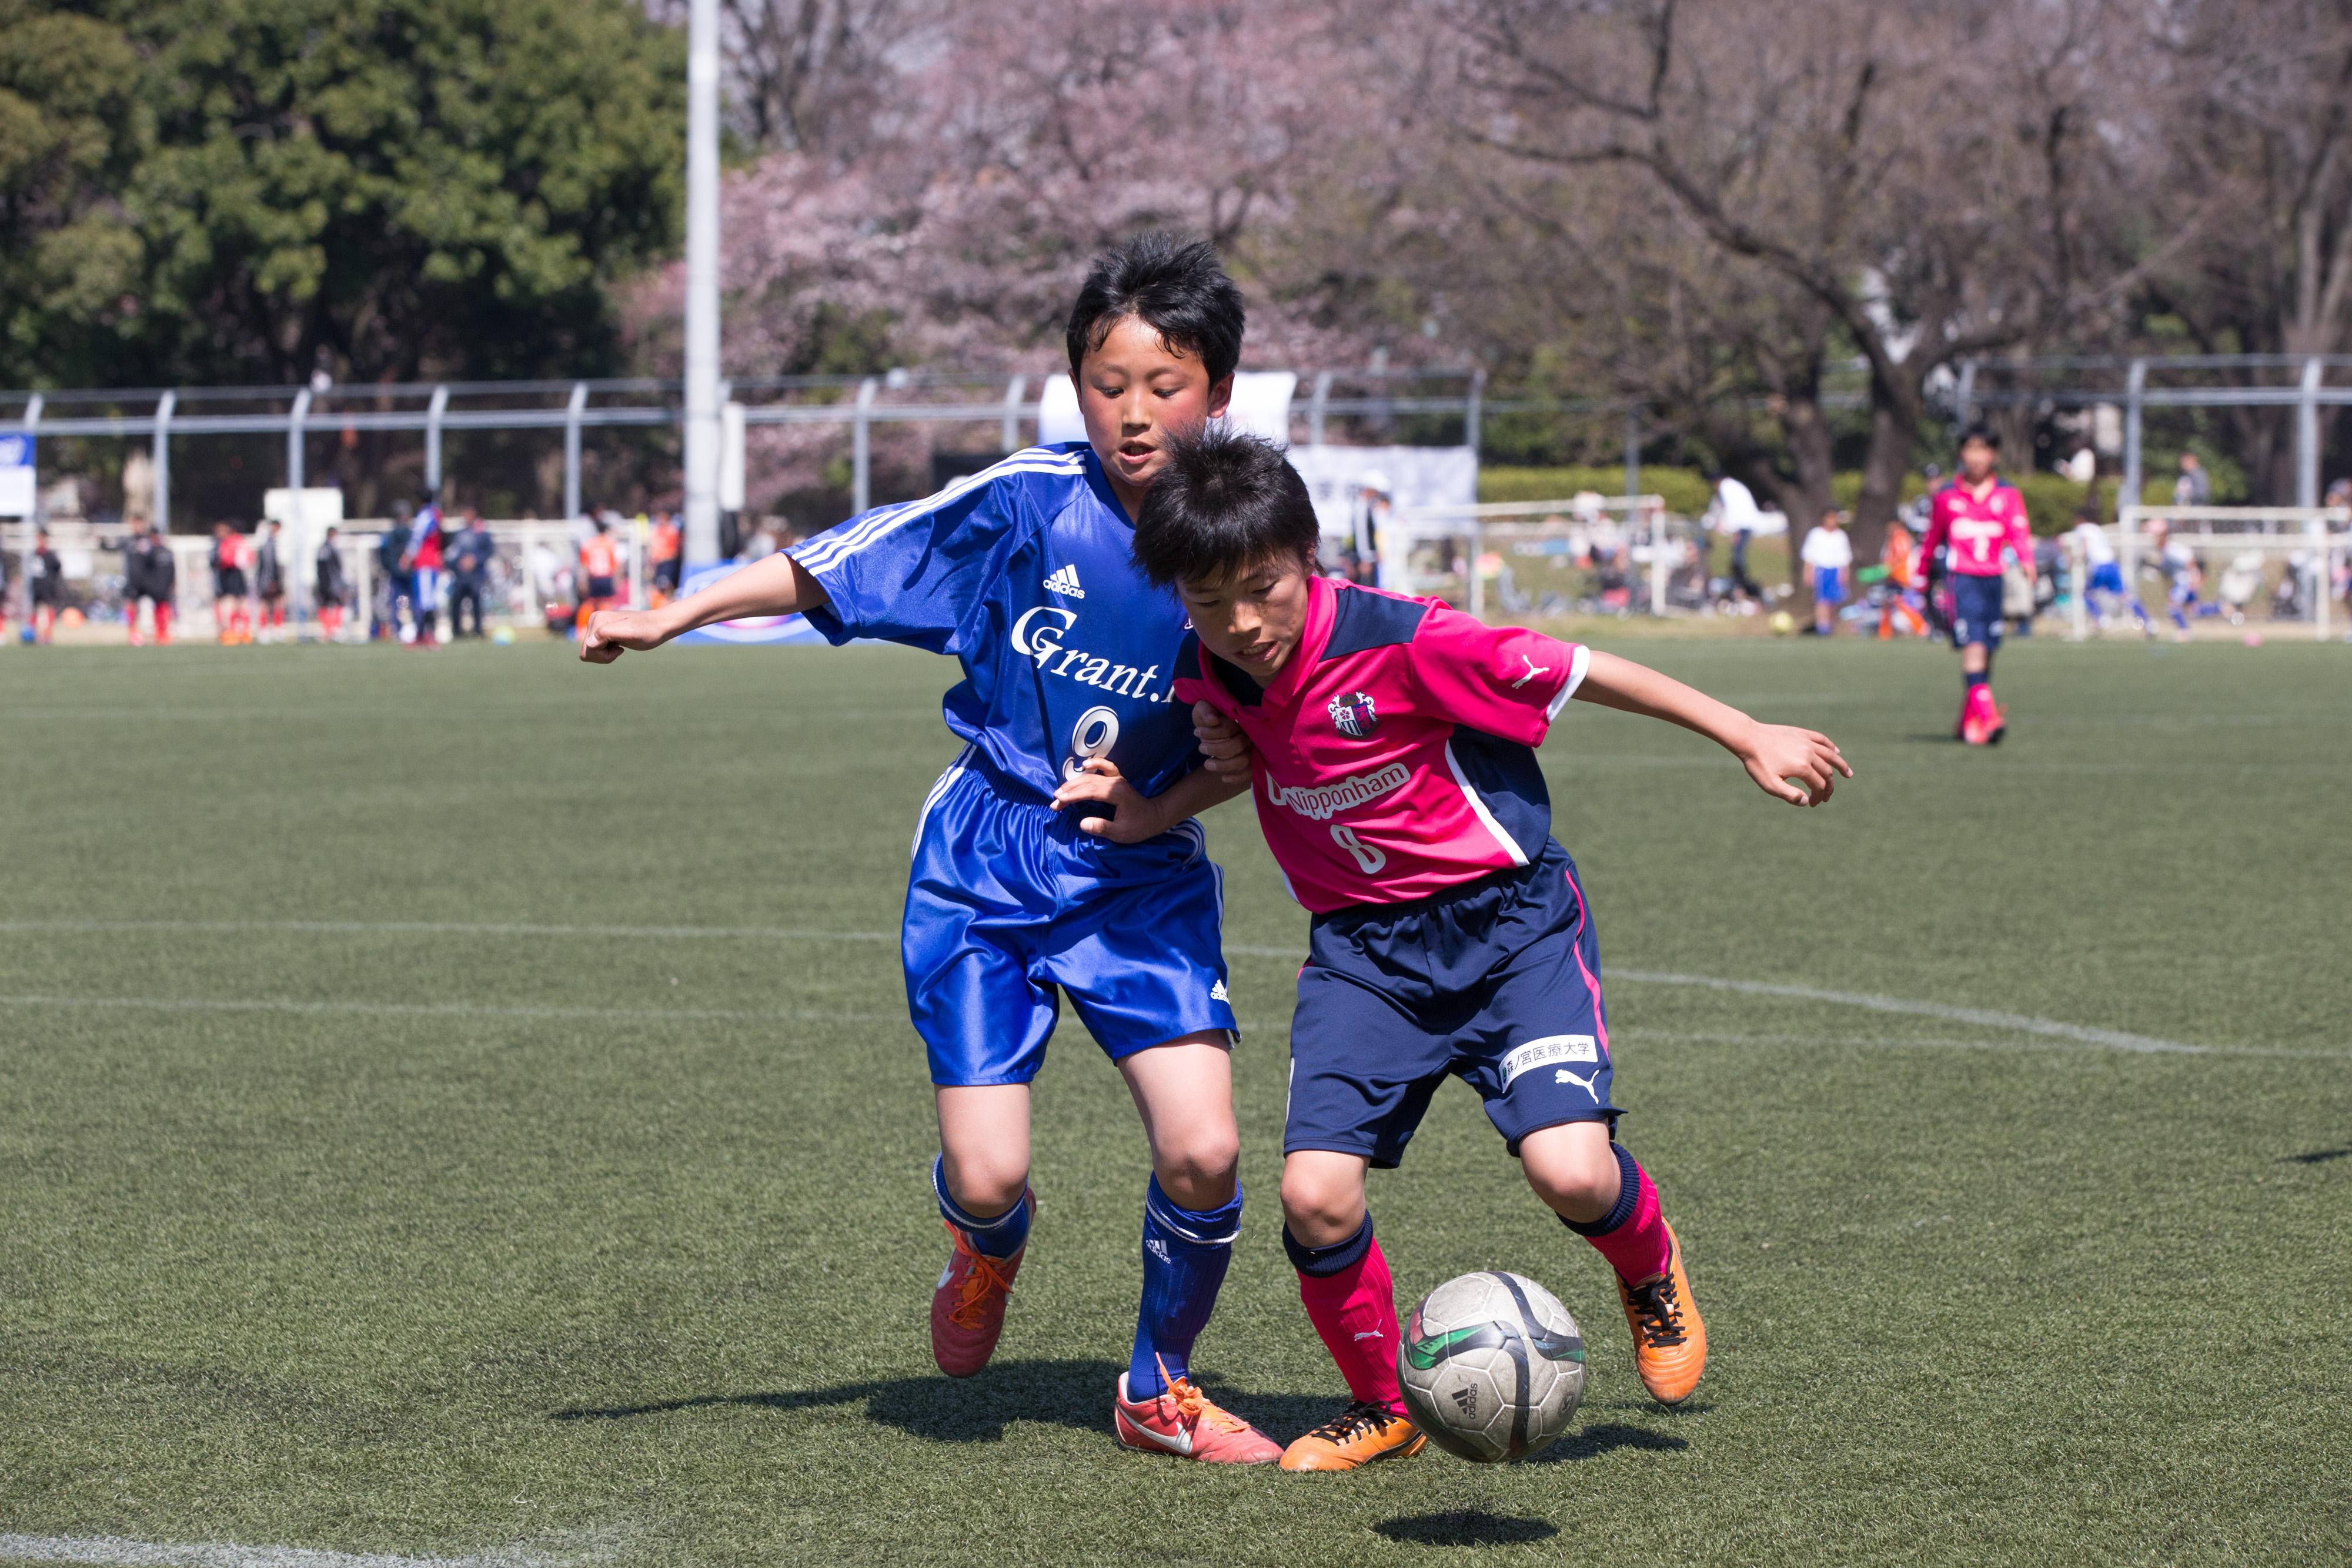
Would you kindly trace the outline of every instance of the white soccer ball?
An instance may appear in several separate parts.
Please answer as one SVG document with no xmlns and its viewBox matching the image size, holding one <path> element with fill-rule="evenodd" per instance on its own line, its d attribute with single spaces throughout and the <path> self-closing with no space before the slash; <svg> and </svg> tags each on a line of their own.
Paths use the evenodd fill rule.
<svg viewBox="0 0 2352 1568">
<path fill-rule="evenodd" d="M 1492 1271 L 1463 1275 L 1433 1290 L 1416 1305 L 1406 1323 L 1399 1351 L 1399 1373 L 1408 1416 L 1434 1443 L 1463 1458 L 1483 1463 L 1503 1462 L 1533 1454 L 1564 1435 L 1580 1405 L 1585 1383 L 1585 1345 L 1571 1316 L 1557 1299 L 1536 1282 L 1508 1272 Z"/>
</svg>

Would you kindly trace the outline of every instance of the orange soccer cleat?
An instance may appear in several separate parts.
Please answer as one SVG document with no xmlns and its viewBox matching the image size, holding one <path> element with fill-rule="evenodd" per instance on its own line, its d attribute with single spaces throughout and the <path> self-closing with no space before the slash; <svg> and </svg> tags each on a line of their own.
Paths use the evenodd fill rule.
<svg viewBox="0 0 2352 1568">
<path fill-rule="evenodd" d="M 1166 1390 L 1155 1397 L 1138 1402 L 1128 1399 L 1127 1374 L 1119 1374 L 1113 1409 L 1118 1442 L 1130 1448 L 1208 1462 L 1252 1465 L 1273 1462 L 1283 1458 L 1284 1450 L 1245 1422 L 1213 1403 L 1198 1387 L 1182 1376 L 1168 1379 Z"/>
<path fill-rule="evenodd" d="M 1329 1471 L 1353 1469 L 1388 1458 L 1409 1458 L 1425 1448 L 1428 1439 L 1410 1420 L 1381 1405 L 1351 1400 L 1339 1416 L 1294 1440 L 1281 1456 L 1280 1468 L 1291 1471 Z"/>
<path fill-rule="evenodd" d="M 1636 1350 L 1637 1368 L 1645 1388 L 1660 1404 L 1679 1405 L 1695 1390 L 1704 1370 L 1706 1345 L 1704 1324 L 1694 1303 L 1679 1243 L 1669 1225 L 1669 1270 L 1633 1287 L 1618 1281 L 1621 1298 Z"/>
<path fill-rule="evenodd" d="M 1007 1300 L 1027 1247 L 1000 1260 L 974 1251 L 963 1231 L 950 1224 L 946 1226 L 955 1248 L 936 1288 L 929 1318 L 935 1363 L 950 1376 L 971 1377 L 983 1368 L 992 1354 L 1002 1332 Z M 1023 1200 L 1034 1212 L 1034 1197 L 1024 1193 Z"/>
</svg>

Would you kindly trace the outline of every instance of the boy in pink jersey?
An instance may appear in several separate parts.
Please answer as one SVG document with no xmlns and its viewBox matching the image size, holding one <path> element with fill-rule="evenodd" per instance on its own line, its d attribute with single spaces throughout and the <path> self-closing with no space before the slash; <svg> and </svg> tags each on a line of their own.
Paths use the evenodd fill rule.
<svg viewBox="0 0 2352 1568">
<path fill-rule="evenodd" d="M 1995 702 L 1990 685 L 1990 662 L 2001 636 L 2004 556 L 2013 557 L 2032 581 L 2035 568 L 2027 509 L 2021 493 L 1997 477 L 1998 436 L 1987 427 L 1974 426 L 1964 435 L 1959 451 L 1960 474 L 1933 498 L 1921 556 L 1931 576 L 1940 569 L 1948 574 L 1954 598 L 1952 641 L 1961 650 L 1965 696 L 1955 735 L 1970 745 L 1997 744 L 2005 732 L 2005 710 Z"/>
<path fill-rule="evenodd" d="M 1424 1439 L 1404 1416 L 1397 1379 L 1398 1331 L 1391 1280 L 1364 1202 L 1368 1166 L 1394 1167 L 1444 1077 L 1473 1085 L 1538 1197 L 1615 1269 L 1644 1385 L 1664 1404 L 1686 1399 L 1704 1368 L 1705 1337 L 1680 1250 L 1647 1173 L 1615 1143 L 1611 1059 L 1593 925 L 1573 864 L 1550 836 L 1548 793 L 1533 751 L 1571 696 L 1680 723 L 1732 749 L 1761 788 L 1794 804 L 1821 804 L 1849 768 L 1824 736 L 1757 721 L 1643 666 L 1517 627 L 1491 628 L 1441 603 L 1328 580 L 1315 572 L 1318 526 L 1305 484 L 1276 446 L 1248 436 L 1212 432 L 1181 447 L 1143 506 L 1132 549 L 1146 576 L 1175 586 L 1195 628 L 1180 653 L 1175 693 L 1234 720 L 1256 749 L 1256 815 L 1293 893 L 1315 915 L 1294 1024 L 1283 1195 L 1286 1243 L 1309 1317 L 1345 1376 L 1352 1398 L 1340 1415 L 1288 1447 L 1285 1469 L 1342 1469 L 1417 1451 Z M 1056 802 L 1108 801 L 1117 816 L 1139 798 L 1099 759 L 1064 785 Z"/>
</svg>

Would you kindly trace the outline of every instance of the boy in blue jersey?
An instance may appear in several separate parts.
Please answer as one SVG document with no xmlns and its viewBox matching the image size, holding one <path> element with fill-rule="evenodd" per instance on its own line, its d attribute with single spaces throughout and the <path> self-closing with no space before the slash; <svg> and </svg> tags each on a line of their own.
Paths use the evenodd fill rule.
<svg viewBox="0 0 2352 1568">
<path fill-rule="evenodd" d="M 1174 595 L 1145 580 L 1130 559 L 1134 519 L 1175 438 L 1224 412 L 1244 331 L 1243 301 L 1209 246 L 1151 234 L 1112 249 L 1096 262 L 1068 320 L 1067 347 L 1088 441 L 1025 450 L 922 501 L 877 508 L 661 610 L 593 614 L 582 639 L 582 658 L 600 664 L 720 620 L 802 612 L 833 642 L 877 637 L 957 656 L 966 676 L 944 699 L 945 722 L 969 744 L 928 794 L 917 832 L 901 944 L 911 1015 L 927 1045 L 942 1136 L 932 1186 L 955 1249 L 932 1301 L 934 1359 L 951 1376 L 976 1374 L 992 1354 L 1030 1229 L 1029 1092 L 1065 994 L 1129 1084 L 1152 1151 L 1143 1223 L 1143 1294 L 1130 1363 L 1114 1392 L 1114 1427 L 1127 1447 L 1218 1462 L 1271 1463 L 1282 1449 L 1205 1397 L 1189 1376 L 1189 1357 L 1225 1271 L 1242 1207 L 1229 1057 L 1235 1029 L 1221 953 L 1222 883 L 1193 814 L 1248 788 L 1247 749 L 1222 722 L 1175 701 L 1176 657 L 1187 623 Z M 1133 787 L 1087 810 L 1057 811 L 1055 789 L 1102 758 Z"/>
</svg>

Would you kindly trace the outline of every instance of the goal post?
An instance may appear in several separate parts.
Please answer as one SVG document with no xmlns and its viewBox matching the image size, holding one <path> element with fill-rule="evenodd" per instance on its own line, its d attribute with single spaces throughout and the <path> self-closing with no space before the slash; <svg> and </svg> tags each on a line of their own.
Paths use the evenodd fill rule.
<svg viewBox="0 0 2352 1568">
<path fill-rule="evenodd" d="M 2173 539 L 2200 551 L 2232 557 L 2250 555 L 2285 557 L 2288 570 L 2297 570 L 2294 558 L 2301 555 L 2315 639 L 2325 643 L 2330 636 L 2331 566 L 2338 552 L 2352 550 L 2352 507 L 2140 506 L 2120 507 L 2116 524 L 2104 530 L 2114 542 L 2119 572 L 2127 593 L 2137 595 L 2140 562 L 2151 548 L 2150 524 L 2162 522 Z M 2074 581 L 2072 628 L 2074 640 L 2084 641 L 2091 635 L 2086 584 L 2090 567 L 2082 539 L 2070 534 L 2067 546 Z"/>
<path fill-rule="evenodd" d="M 1410 568 L 1414 547 L 1433 541 L 1465 541 L 1465 580 L 1459 583 L 1467 612 L 1483 619 L 1486 612 L 1486 574 L 1479 566 L 1489 546 L 1531 548 L 1536 554 L 1565 544 L 1570 537 L 1613 530 L 1633 565 L 1644 569 L 1649 613 L 1667 614 L 1673 555 L 1681 541 L 1693 536 L 1690 520 L 1670 512 L 1660 496 L 1604 497 L 1591 493 L 1556 500 L 1398 507 L 1378 542 L 1385 565 L 1408 592 L 1430 591 L 1456 575 L 1443 571 L 1425 580 Z"/>
</svg>

